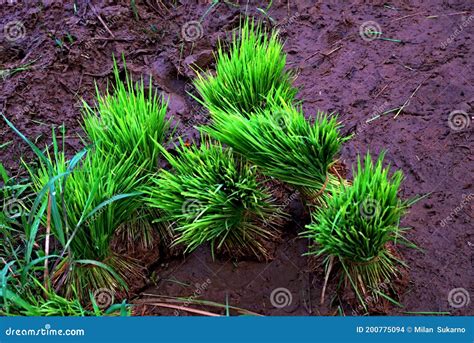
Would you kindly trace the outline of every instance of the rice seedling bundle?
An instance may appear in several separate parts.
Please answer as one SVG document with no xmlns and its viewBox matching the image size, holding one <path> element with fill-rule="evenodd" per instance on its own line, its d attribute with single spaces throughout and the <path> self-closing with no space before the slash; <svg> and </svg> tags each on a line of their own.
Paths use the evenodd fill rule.
<svg viewBox="0 0 474 343">
<path fill-rule="evenodd" d="M 122 279 L 130 273 L 141 273 L 134 262 L 115 255 L 110 249 L 110 243 L 118 227 L 131 218 L 141 205 L 135 198 L 141 193 L 136 191 L 141 184 L 141 175 L 146 164 L 136 166 L 137 149 L 129 155 L 118 156 L 112 153 L 105 155 L 96 150 L 90 150 L 81 161 L 73 159 L 67 160 L 63 151 L 59 151 L 59 147 L 54 136 L 54 154 L 47 153 L 47 164 L 41 159 L 38 170 L 27 166 L 31 176 L 34 188 L 37 194 L 41 194 L 54 185 L 54 192 L 42 198 L 40 206 L 43 210 L 42 222 L 46 226 L 48 220 L 44 209 L 49 207 L 54 209 L 50 223 L 52 232 L 59 245 L 62 254 L 66 256 L 53 272 L 53 284 L 64 286 L 66 296 L 71 295 L 72 288 L 76 290 L 82 297 L 91 290 L 103 288 L 112 289 L 123 289 L 127 287 Z"/>
<path fill-rule="evenodd" d="M 292 86 L 294 77 L 290 72 L 285 71 L 286 55 L 283 51 L 283 45 L 276 31 L 268 33 L 261 24 L 256 23 L 252 20 L 247 19 L 241 27 L 239 35 L 234 34 L 229 51 L 220 44 L 216 56 L 216 75 L 199 73 L 194 85 L 202 97 L 201 103 L 212 113 L 216 110 L 229 111 L 235 108 L 243 115 L 265 108 L 268 102 L 272 100 L 277 102 L 281 99 L 288 103 L 292 103 L 298 90 Z"/>
<path fill-rule="evenodd" d="M 141 169 L 144 164 L 144 172 L 157 172 L 160 153 L 154 142 L 163 144 L 171 133 L 171 119 L 166 119 L 167 103 L 153 90 L 151 78 L 148 91 L 147 92 L 142 78 L 139 82 L 134 83 L 126 69 L 126 65 L 124 60 L 125 82 L 120 81 L 119 69 L 114 58 L 114 71 L 115 83 L 110 92 L 109 90 L 103 95 L 96 89 L 96 103 L 93 108 L 83 100 L 83 127 L 88 137 L 88 140 L 96 145 L 96 149 L 105 154 L 117 152 L 117 156 L 130 155 L 138 146 L 139 152 L 136 156 L 136 163 Z"/>
<path fill-rule="evenodd" d="M 176 149 L 177 157 L 162 149 L 171 167 L 171 171 L 163 170 L 153 178 L 154 185 L 145 190 L 149 195 L 149 204 L 163 211 L 165 219 L 175 224 L 174 229 L 178 236 L 174 244 L 183 243 L 187 248 L 190 252 L 205 242 L 210 242 L 214 255 L 214 249 L 221 250 L 238 257 L 250 252 L 259 257 L 266 257 L 267 252 L 262 242 L 275 236 L 273 228 L 279 221 L 281 215 L 261 181 L 257 179 L 256 169 L 234 155 L 231 149 L 225 149 L 219 144 L 210 142 L 205 140 L 199 148 L 194 145 L 187 147 L 181 141 L 181 146 Z"/>
<path fill-rule="evenodd" d="M 201 128 L 214 138 L 231 147 L 253 164 L 257 165 L 265 174 L 297 187 L 309 198 L 313 200 L 326 190 L 332 189 L 341 182 L 333 175 L 329 173 L 329 169 L 336 161 L 336 156 L 346 138 L 341 137 L 339 132 L 340 126 L 335 115 L 331 117 L 319 111 L 313 124 L 306 120 L 302 111 L 290 105 L 284 103 L 280 105 L 273 103 L 273 106 L 264 110 L 255 112 L 250 116 L 246 117 L 239 114 L 236 109 L 232 112 L 217 111 L 213 113 L 213 120 L 210 126 Z"/>
<path fill-rule="evenodd" d="M 117 163 L 122 163 L 122 156 L 128 156 L 138 149 L 134 161 L 128 161 L 136 164 L 137 169 L 142 170 L 141 176 L 157 172 L 161 154 L 155 143 L 163 144 L 172 136 L 171 123 L 172 118 L 166 119 L 167 103 L 153 90 L 151 78 L 147 92 L 142 78 L 139 82 L 134 83 L 126 68 L 126 64 L 124 59 L 125 83 L 120 80 L 119 69 L 114 58 L 114 72 L 115 82 L 111 90 L 102 95 L 97 89 L 96 104 L 92 107 L 83 101 L 84 130 L 90 142 L 94 143 L 95 147 L 103 156 L 112 155 L 118 158 Z M 145 249 L 149 249 L 153 247 L 155 237 L 154 230 L 158 232 L 161 239 L 168 240 L 173 234 L 163 226 L 152 225 L 152 221 L 161 215 L 156 211 L 152 211 L 148 208 L 140 207 L 135 214 L 123 222 L 119 230 L 120 244 L 124 242 L 127 250 L 133 251 L 137 245 Z M 149 178 L 142 178 L 142 182 L 147 182 Z"/>
<path fill-rule="evenodd" d="M 315 246 L 311 254 L 326 256 L 326 261 L 331 265 L 337 262 L 341 265 L 345 281 L 352 286 L 362 304 L 366 305 L 365 299 L 369 296 L 378 298 L 398 274 L 398 267 L 403 263 L 394 254 L 392 248 L 396 243 L 408 243 L 403 236 L 404 229 L 399 227 L 400 220 L 410 204 L 398 198 L 398 192 L 403 176 L 401 171 L 396 171 L 393 175 L 389 176 L 389 167 L 384 168 L 382 164 L 384 157 L 383 152 L 374 163 L 369 152 L 362 163 L 359 157 L 352 185 L 343 187 L 339 193 L 326 197 L 324 206 L 315 209 L 313 213 L 313 222 L 307 226 L 306 236 L 314 240 Z"/>
</svg>

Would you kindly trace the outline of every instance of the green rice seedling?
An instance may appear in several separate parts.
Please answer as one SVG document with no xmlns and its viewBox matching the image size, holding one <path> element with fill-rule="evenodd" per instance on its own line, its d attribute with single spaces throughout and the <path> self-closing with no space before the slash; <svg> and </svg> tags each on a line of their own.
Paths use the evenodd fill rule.
<svg viewBox="0 0 474 343">
<path fill-rule="evenodd" d="M 143 171 L 141 176 L 157 172 L 161 153 L 154 142 L 164 144 L 172 136 L 171 123 L 172 118 L 166 120 L 167 103 L 153 90 L 151 79 L 149 91 L 145 90 L 143 79 L 135 84 L 127 72 L 125 60 L 123 60 L 126 78 L 125 82 L 120 81 L 119 69 L 114 58 L 114 71 L 115 85 L 102 96 L 96 86 L 96 103 L 94 108 L 83 101 L 83 109 L 84 129 L 90 142 L 93 142 L 102 155 L 108 155 L 112 154 L 120 158 L 125 155 L 131 155 L 138 147 L 139 153 L 135 157 L 136 166 Z M 151 248 L 153 244 L 153 230 L 157 228 L 151 224 L 152 220 L 160 216 L 159 212 L 141 207 L 131 220 L 124 223 L 119 230 L 119 236 L 127 239 L 123 240 L 128 248 L 138 244 L 144 248 Z M 164 224 L 158 227 L 160 237 L 166 240 L 173 235 Z M 145 178 L 141 181 L 145 182 L 149 178 Z"/>
<path fill-rule="evenodd" d="M 28 203 L 29 203 L 31 196 L 31 186 L 26 180 L 22 179 L 18 180 L 9 176 L 7 171 L 1 162 L 0 164 L 0 205 L 2 209 L 0 213 L 0 257 L 11 257 L 12 250 L 15 250 L 15 244 L 19 235 L 18 229 L 21 225 L 22 218 L 23 218 L 22 214 L 26 212 Z"/>
<path fill-rule="evenodd" d="M 123 61 L 125 70 L 126 80 L 122 82 L 119 75 L 119 69 L 114 58 L 114 71 L 115 83 L 110 92 L 109 88 L 103 96 L 96 87 L 96 103 L 93 108 L 83 100 L 83 128 L 87 135 L 89 141 L 96 145 L 96 149 L 106 154 L 116 151 L 119 156 L 130 154 L 138 148 L 140 153 L 136 155 L 136 165 L 148 172 L 155 172 L 158 168 L 160 152 L 154 142 L 164 143 L 172 134 L 170 127 L 172 119 L 166 119 L 167 104 L 153 89 L 151 79 L 149 90 L 146 92 L 143 78 L 139 82 L 134 83 L 127 71 L 125 61 Z"/>
<path fill-rule="evenodd" d="M 285 71 L 286 56 L 283 50 L 283 45 L 276 31 L 268 33 L 261 24 L 256 23 L 252 20 L 246 19 L 241 27 L 239 37 L 234 33 L 233 40 L 229 52 L 220 44 L 216 56 L 216 76 L 199 72 L 194 84 L 202 99 L 201 103 L 213 113 L 216 109 L 226 111 L 236 109 L 243 114 L 249 114 L 256 110 L 265 108 L 269 100 L 278 101 L 282 99 L 288 103 L 292 103 L 298 90 L 292 86 L 294 77 L 292 73 Z"/>
<path fill-rule="evenodd" d="M 64 221 L 65 226 L 61 232 L 54 224 L 51 229 L 59 237 L 64 249 L 68 251 L 70 256 L 59 264 L 52 281 L 57 285 L 63 283 L 68 286 L 66 294 L 70 295 L 70 286 L 74 286 L 81 295 L 89 289 L 98 289 L 102 288 L 115 289 L 123 288 L 118 280 L 125 277 L 130 273 L 136 273 L 137 264 L 111 252 L 110 245 L 118 227 L 123 223 L 129 221 L 139 208 L 141 204 L 132 198 L 139 195 L 136 191 L 140 184 L 140 168 L 135 167 L 135 159 L 136 153 L 120 158 L 113 154 L 103 155 L 93 150 L 88 153 L 81 165 L 76 168 L 73 173 L 67 176 L 67 180 L 58 180 L 56 187 L 62 198 L 59 212 Z M 51 180 L 44 165 L 36 171 L 29 170 L 38 193 Z M 63 174 L 69 169 L 69 164 L 66 160 L 63 153 L 59 152 L 54 158 L 57 176 Z"/>
<path fill-rule="evenodd" d="M 372 162 L 371 154 L 367 153 L 363 166 L 359 157 L 352 185 L 343 187 L 338 194 L 326 197 L 325 206 L 315 209 L 313 216 L 313 222 L 307 226 L 306 236 L 314 240 L 315 248 L 310 254 L 326 256 L 328 274 L 337 262 L 342 267 L 344 284 L 352 287 L 361 303 L 365 307 L 369 299 L 378 299 L 390 286 L 392 281 L 397 275 L 399 271 L 399 266 L 404 263 L 395 256 L 393 248 L 396 243 L 408 243 L 403 236 L 404 229 L 399 227 L 400 220 L 411 203 L 399 199 L 398 192 L 403 176 L 401 171 L 397 171 L 389 177 L 389 167 L 383 169 L 384 152 L 380 155 L 376 162 Z"/>
<path fill-rule="evenodd" d="M 49 230 L 62 250 L 57 263 L 52 268 L 52 282 L 56 289 L 62 289 L 67 297 L 71 296 L 73 288 L 82 298 L 91 289 L 106 288 L 112 290 L 127 289 L 123 278 L 131 274 L 139 275 L 141 271 L 134 262 L 114 254 L 110 249 L 110 243 L 118 227 L 123 223 L 129 221 L 142 204 L 134 198 L 142 194 L 136 191 L 141 184 L 143 169 L 145 165 L 137 166 L 136 159 L 138 148 L 129 155 L 117 156 L 116 151 L 103 155 L 100 151 L 87 148 L 67 161 L 64 150 L 65 131 L 63 127 L 62 152 L 53 129 L 52 153 L 48 152 L 44 153 L 23 135 L 4 117 L 8 125 L 32 148 L 39 158 L 39 166 L 36 170 L 25 164 L 31 176 L 33 189 L 38 196 L 30 209 L 27 224 L 27 245 L 24 258 L 26 264 L 32 261 L 32 252 L 41 225 Z"/>
<path fill-rule="evenodd" d="M 34 206 L 34 196 L 28 196 L 31 186 L 22 179 L 10 178 L 5 168 L 0 164 L 0 177 L 2 184 L 0 195 L 7 201 L 2 208 L 0 219 L 0 315 L 53 316 L 78 316 L 107 315 L 126 314 L 128 310 L 117 304 L 106 310 L 93 306 L 93 310 L 86 309 L 81 303 L 76 291 L 72 285 L 72 296 L 64 297 L 54 291 L 50 281 L 48 260 L 53 261 L 61 260 L 57 250 L 61 248 L 53 238 L 48 238 L 47 234 L 38 234 L 38 228 L 35 223 L 41 223 L 43 214 L 40 210 L 34 217 L 31 224 L 28 218 L 31 210 Z M 49 256 L 46 247 L 50 241 L 54 251 Z M 95 300 L 91 297 L 92 306 Z M 30 241 L 35 242 L 31 246 Z"/>
<path fill-rule="evenodd" d="M 187 148 L 181 140 L 181 146 L 177 148 L 177 158 L 164 150 L 163 152 L 171 166 L 171 171 L 163 170 L 153 178 L 154 185 L 146 189 L 149 205 L 164 211 L 164 218 L 175 224 L 175 230 L 178 236 L 174 244 L 184 243 L 187 247 L 187 251 L 191 251 L 206 242 L 210 242 L 213 254 L 215 249 L 224 251 L 236 257 L 251 253 L 258 257 L 267 257 L 267 252 L 262 242 L 275 236 L 274 229 L 282 215 L 261 182 L 257 178 L 256 169 L 234 155 L 231 149 L 225 149 L 219 144 L 204 140 L 200 148 L 193 145 Z"/>
<path fill-rule="evenodd" d="M 105 308 L 99 308 L 93 295 L 91 294 L 90 299 L 92 306 L 92 310 L 82 304 L 78 297 L 66 298 L 43 286 L 39 280 L 34 275 L 29 278 L 30 283 L 26 286 L 17 286 L 21 293 L 16 292 L 9 289 L 4 290 L 0 288 L 0 298 L 9 304 L 0 307 L 0 315 L 11 316 L 42 316 L 40 317 L 53 316 L 126 316 L 130 316 L 130 306 L 124 302 L 121 304 L 113 304 Z"/>
<path fill-rule="evenodd" d="M 282 102 L 281 106 L 274 103 L 270 108 L 255 112 L 250 117 L 241 116 L 236 108 L 231 112 L 217 111 L 213 113 L 213 121 L 210 126 L 201 128 L 214 138 L 231 147 L 261 169 L 265 174 L 297 187 L 309 200 L 314 200 L 325 190 L 334 189 L 333 185 L 337 185 L 341 182 L 328 170 L 334 165 L 336 156 L 340 150 L 342 143 L 349 138 L 342 138 L 339 132 L 340 126 L 335 115 L 331 117 L 319 111 L 314 124 L 305 119 L 303 112 L 299 109 Z"/>
</svg>

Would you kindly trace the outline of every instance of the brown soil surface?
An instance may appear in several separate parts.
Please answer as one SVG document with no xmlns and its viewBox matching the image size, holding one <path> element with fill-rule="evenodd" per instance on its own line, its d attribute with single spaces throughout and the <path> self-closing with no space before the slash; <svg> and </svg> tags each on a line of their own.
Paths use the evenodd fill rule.
<svg viewBox="0 0 474 343">
<path fill-rule="evenodd" d="M 72 153 L 80 149 L 80 98 L 93 101 L 95 81 L 102 91 L 111 80 L 112 56 L 124 53 L 129 69 L 135 77 L 152 75 L 154 86 L 170 100 L 170 114 L 180 121 L 178 133 L 191 140 L 198 135 L 193 125 L 206 123 L 209 117 L 186 92 L 193 92 L 191 64 L 212 68 L 212 52 L 219 38 L 224 39 L 239 23 L 239 16 L 245 12 L 278 25 L 285 39 L 289 67 L 299 71 L 297 83 L 307 116 L 313 116 L 318 109 L 338 113 L 344 124 L 344 133 L 354 133 L 354 137 L 343 148 L 341 159 L 348 167 L 354 163 L 358 153 L 387 151 L 387 160 L 406 174 L 401 194 L 403 198 L 430 194 L 413 206 L 401 225 L 412 228 L 407 237 L 423 250 L 400 249 L 409 267 L 409 283 L 398 299 L 405 307 L 390 307 L 386 313 L 396 315 L 412 311 L 448 311 L 457 315 L 474 315 L 472 304 L 457 308 L 450 305 L 448 298 L 453 289 L 462 288 L 473 298 L 474 237 L 473 232 L 474 201 L 473 122 L 460 131 L 449 126 L 448 115 L 453 111 L 464 111 L 470 120 L 474 112 L 474 47 L 472 36 L 474 29 L 473 7 L 466 1 L 392 1 L 355 2 L 300 0 L 287 2 L 276 0 L 266 17 L 256 7 L 266 8 L 261 2 L 233 6 L 222 2 L 211 8 L 209 1 L 137 1 L 136 17 L 129 1 L 91 1 L 77 0 L 76 12 L 72 2 L 48 1 L 0 5 L 0 110 L 27 136 L 41 146 L 50 141 L 51 127 L 65 124 L 68 130 L 67 149 Z M 288 206 L 294 220 L 284 228 L 283 239 L 276 247 L 274 260 L 268 262 L 212 260 L 208 247 L 202 247 L 190 255 L 159 260 L 153 267 L 155 284 L 143 293 L 165 296 L 193 297 L 232 305 L 265 315 L 332 315 L 338 313 L 338 299 L 331 299 L 337 280 L 330 279 L 325 304 L 319 304 L 325 274 L 317 262 L 301 256 L 307 251 L 307 241 L 297 236 L 309 219 L 297 197 L 293 197 Z M 20 158 L 31 160 L 31 151 L 0 119 L 1 145 L 0 162 L 14 173 L 18 170 Z M 288 289 L 292 298 L 290 305 L 280 309 L 271 305 L 271 292 L 280 287 Z M 361 39 L 360 26 L 370 21 L 382 32 L 379 40 Z M 192 38 L 192 29 L 184 40 L 182 29 L 200 19 L 202 31 Z M 147 306 L 141 314 L 174 314 L 173 310 Z M 32 61 L 30 69 L 14 73 L 10 71 Z M 383 113 L 405 104 L 405 108 L 395 117 L 396 112 Z M 347 316 L 355 313 L 344 302 L 342 308 Z"/>
</svg>

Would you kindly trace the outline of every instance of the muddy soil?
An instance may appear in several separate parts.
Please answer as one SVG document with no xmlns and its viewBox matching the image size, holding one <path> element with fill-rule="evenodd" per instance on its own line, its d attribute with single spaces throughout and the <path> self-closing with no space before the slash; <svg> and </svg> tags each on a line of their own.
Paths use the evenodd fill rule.
<svg viewBox="0 0 474 343">
<path fill-rule="evenodd" d="M 360 2 L 299 0 L 293 1 L 276 0 L 265 15 L 265 3 L 241 1 L 238 5 L 222 2 L 212 7 L 209 1 L 137 1 L 136 9 L 127 1 L 79 1 L 73 2 L 46 1 L 40 2 L 0 1 L 0 110 L 24 134 L 42 147 L 51 140 L 51 127 L 64 124 L 68 130 L 66 149 L 72 154 L 81 148 L 80 98 L 93 102 L 95 82 L 102 91 L 111 80 L 112 56 L 124 55 L 129 69 L 135 78 L 152 76 L 153 84 L 170 102 L 170 115 L 180 122 L 178 133 L 191 141 L 198 136 L 193 126 L 206 123 L 209 117 L 192 98 L 192 64 L 205 68 L 213 68 L 212 50 L 219 39 L 225 40 L 238 25 L 240 14 L 253 15 L 279 28 L 285 40 L 289 67 L 298 72 L 297 84 L 307 117 L 314 116 L 318 110 L 338 113 L 344 125 L 343 133 L 355 135 L 343 148 L 341 160 L 350 169 L 358 153 L 387 151 L 387 161 L 405 173 L 401 197 L 424 196 L 403 220 L 402 226 L 412 228 L 407 235 L 421 250 L 402 248 L 400 252 L 410 267 L 407 278 L 409 283 L 398 299 L 404 308 L 390 307 L 383 313 L 394 315 L 416 312 L 449 312 L 456 315 L 474 315 L 473 307 L 467 301 L 474 296 L 473 279 L 474 156 L 473 151 L 474 63 L 474 7 L 467 1 L 380 1 Z M 283 229 L 282 240 L 276 246 L 273 260 L 268 262 L 212 259 L 206 246 L 185 257 L 162 258 L 154 264 L 149 286 L 140 298 L 175 296 L 225 303 L 263 315 L 351 315 L 360 313 L 332 296 L 338 280 L 330 279 L 324 304 L 320 300 L 324 276 L 320 261 L 301 256 L 307 251 L 308 242 L 298 236 L 310 219 L 302 208 L 299 197 L 286 192 L 287 206 L 294 220 Z M 19 160 L 32 160 L 30 149 L 0 120 L 0 160 L 14 175 L 21 172 Z M 190 313 L 156 306 L 142 306 L 140 314 L 167 315 Z M 454 110 L 465 121 L 447 120 Z M 285 306 L 275 303 L 277 293 Z M 222 314 L 222 309 L 206 308 Z M 390 111 L 404 106 L 403 111 Z"/>
</svg>

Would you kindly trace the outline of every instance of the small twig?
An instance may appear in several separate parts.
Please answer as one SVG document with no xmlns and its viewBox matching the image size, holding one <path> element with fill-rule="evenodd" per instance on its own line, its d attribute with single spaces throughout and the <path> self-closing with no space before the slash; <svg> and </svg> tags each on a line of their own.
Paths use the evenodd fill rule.
<svg viewBox="0 0 474 343">
<path fill-rule="evenodd" d="M 404 16 L 399 18 L 397 18 L 391 21 L 393 22 L 401 20 L 415 16 L 420 15 L 426 12 L 420 12 L 413 14 Z"/>
<path fill-rule="evenodd" d="M 115 38 L 115 36 L 111 31 L 103 20 L 100 15 L 97 14 L 97 17 L 108 33 L 114 38 Z"/>
<path fill-rule="evenodd" d="M 431 19 L 440 17 L 445 16 L 451 16 L 456 15 L 467 14 L 470 12 L 466 11 L 462 11 L 464 12 L 457 12 L 448 14 L 440 15 L 431 15 L 426 17 L 426 18 Z"/>
<path fill-rule="evenodd" d="M 101 17 L 97 12 L 95 8 L 92 4 L 89 3 L 90 6 L 94 13 L 106 30 L 114 39 L 115 37 L 115 36 L 108 27 Z"/>
<path fill-rule="evenodd" d="M 375 96 L 374 99 L 378 99 L 376 98 L 381 94 L 382 94 L 383 91 L 387 88 L 389 84 L 385 85 Z"/>
<path fill-rule="evenodd" d="M 114 41 L 122 41 L 127 42 L 132 41 L 135 39 L 133 38 L 128 38 L 112 37 L 114 38 L 106 37 L 95 37 L 90 39 L 93 41 L 107 41 L 105 42 Z"/>
<path fill-rule="evenodd" d="M 330 273 L 331 272 L 334 260 L 334 256 L 331 256 L 329 260 L 329 264 L 327 272 L 326 272 L 324 284 L 321 295 L 321 304 L 325 303 L 324 302 L 325 294 L 328 281 Z"/>
<path fill-rule="evenodd" d="M 6 265 L 7 265 L 7 261 L 2 257 L 0 257 L 1 258 L 3 263 Z M 8 268 L 10 272 L 14 275 L 15 275 L 15 274 L 11 268 L 10 265 Z"/>
<path fill-rule="evenodd" d="M 49 191 L 48 196 L 47 221 L 46 229 L 45 250 L 45 256 L 49 255 L 50 244 L 51 222 L 51 195 Z M 44 283 L 45 293 L 47 293 L 49 286 L 49 273 L 48 264 L 48 260 L 46 257 L 44 264 Z"/>
<path fill-rule="evenodd" d="M 188 312 L 197 314 L 202 315 L 214 317 L 221 317 L 221 315 L 209 312 L 196 309 L 189 308 L 184 306 L 175 305 L 164 303 L 146 303 L 143 305 L 149 305 L 174 309 L 179 310 L 186 311 Z"/>
<path fill-rule="evenodd" d="M 331 54 L 335 52 L 341 48 L 342 48 L 342 45 L 339 46 L 326 53 L 325 52 L 321 53 L 322 55 L 327 57 L 331 55 Z"/>
<path fill-rule="evenodd" d="M 397 117 L 401 112 L 408 104 L 410 100 L 411 100 L 422 85 L 423 83 L 431 77 L 431 74 L 429 77 L 425 79 L 421 82 L 410 96 L 400 108 L 396 114 L 395 113 L 394 119 L 398 118 Z"/>
</svg>

